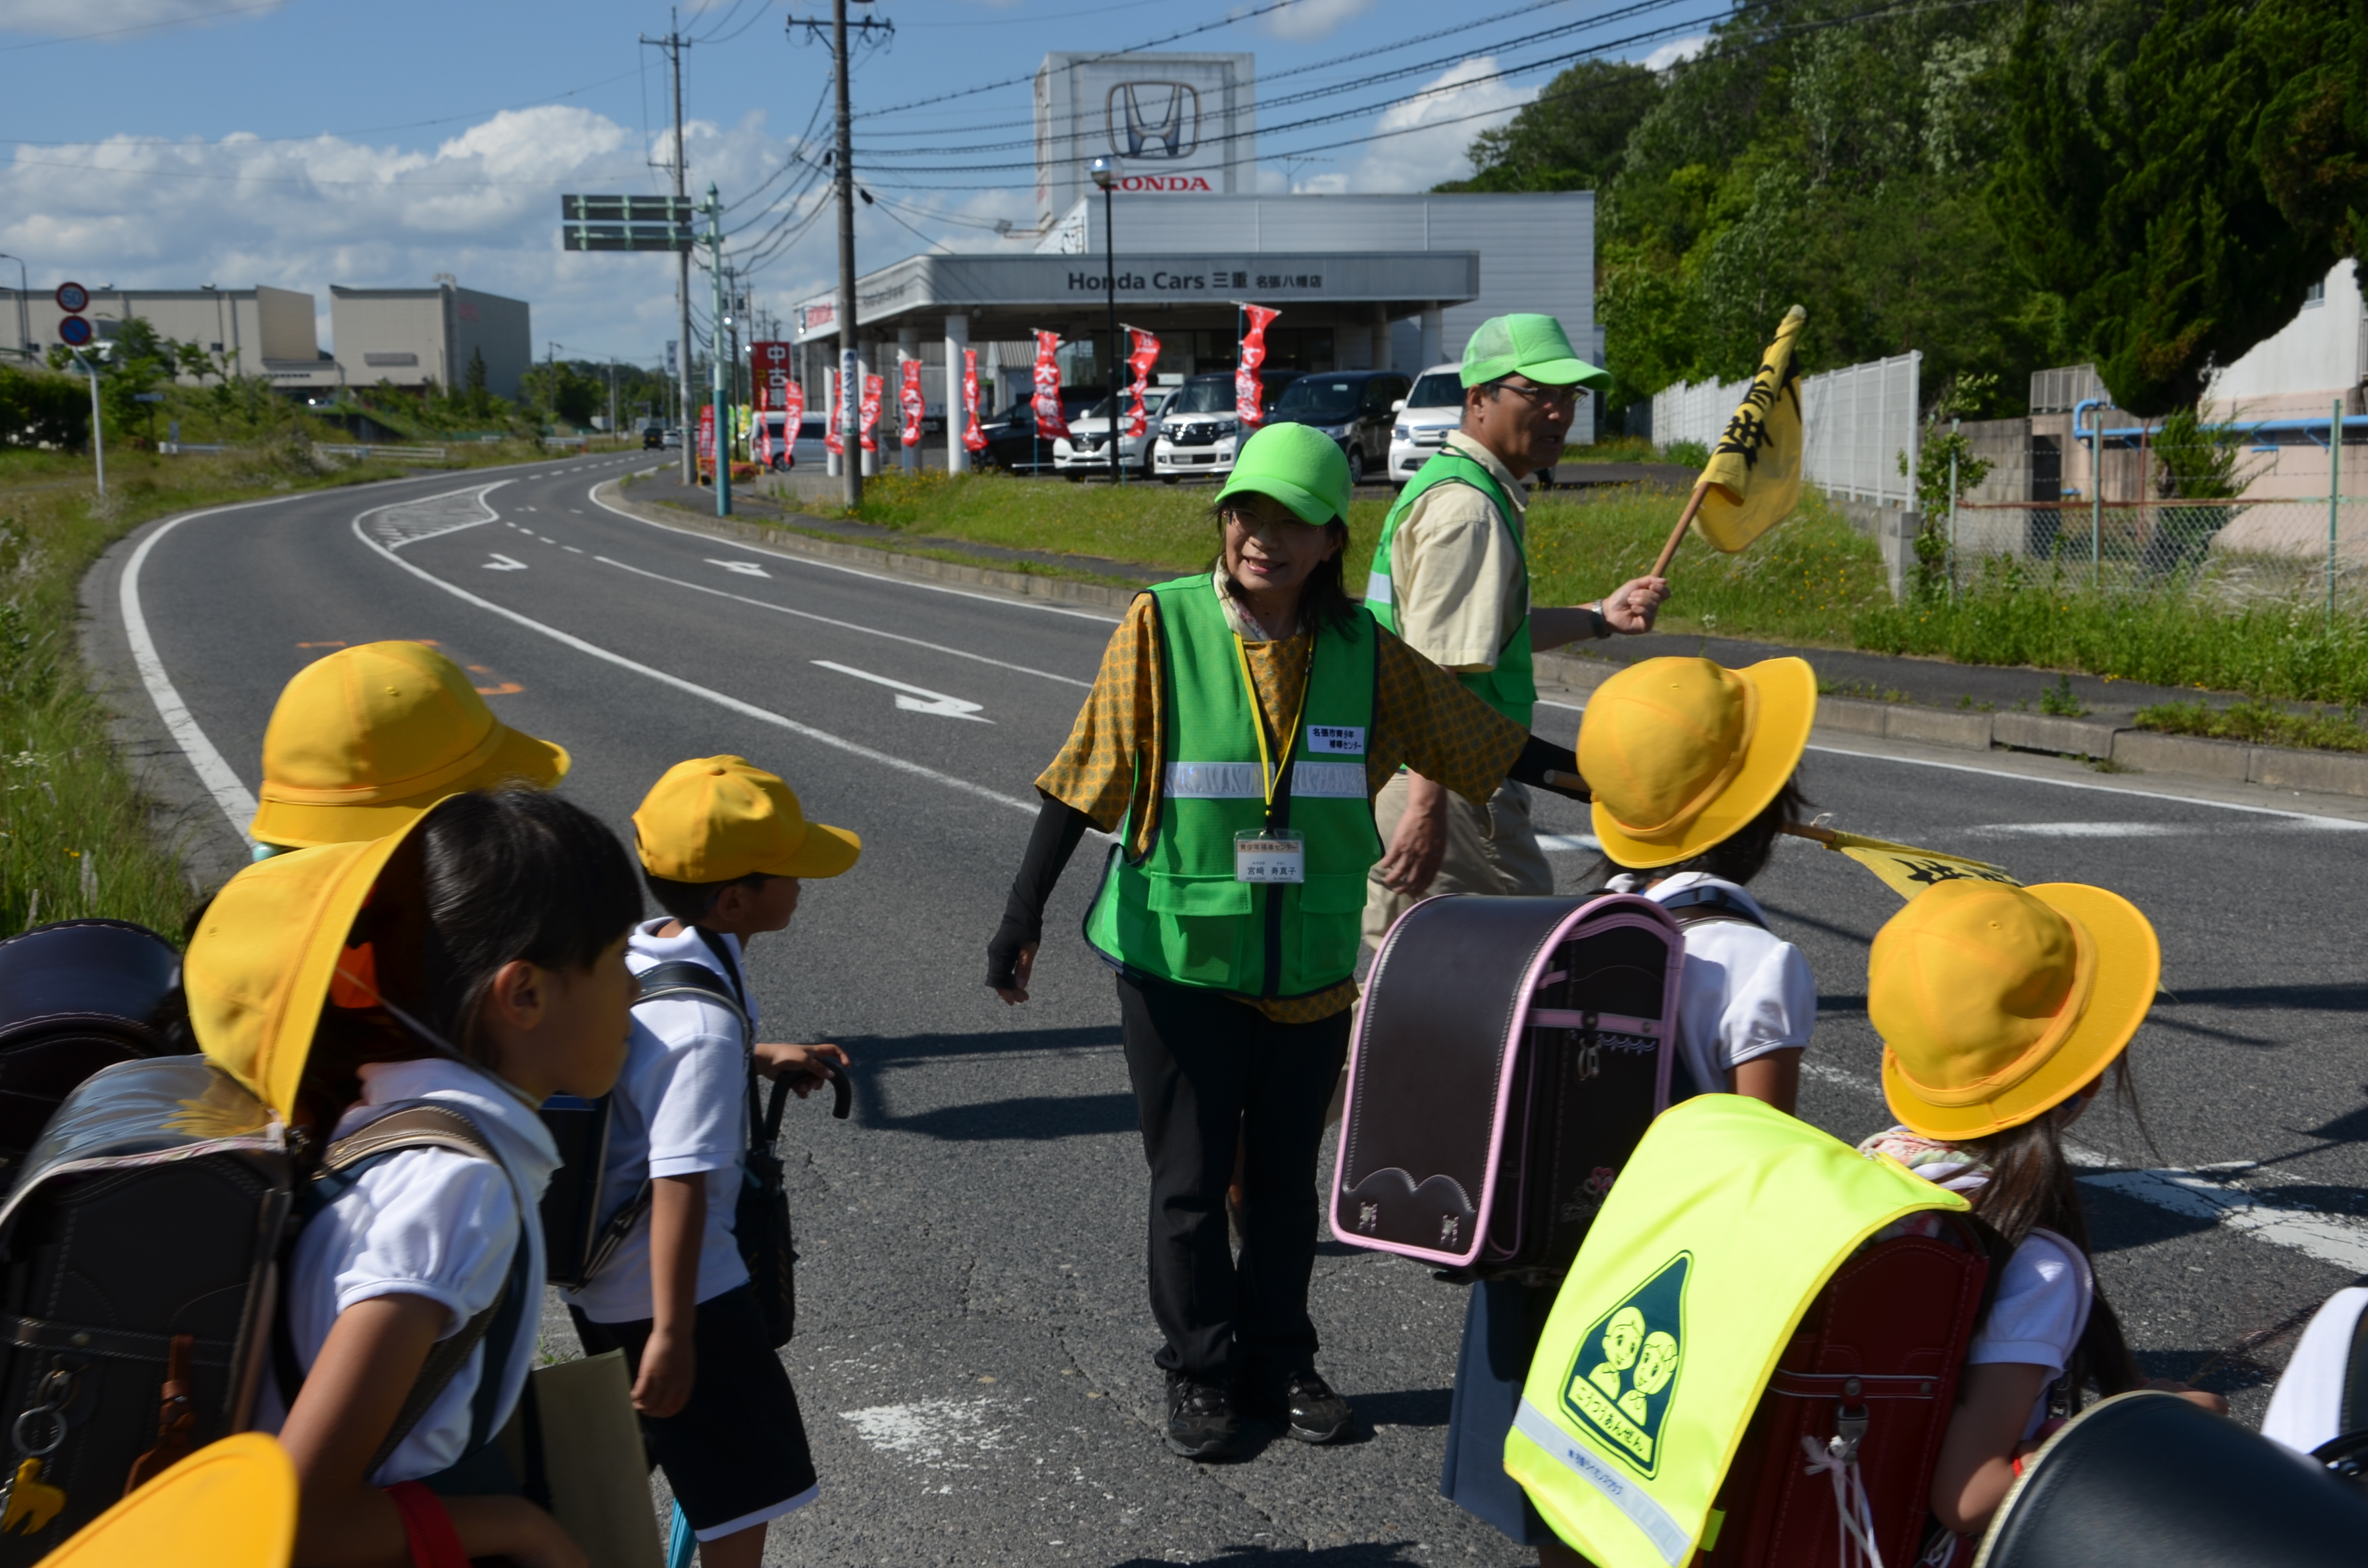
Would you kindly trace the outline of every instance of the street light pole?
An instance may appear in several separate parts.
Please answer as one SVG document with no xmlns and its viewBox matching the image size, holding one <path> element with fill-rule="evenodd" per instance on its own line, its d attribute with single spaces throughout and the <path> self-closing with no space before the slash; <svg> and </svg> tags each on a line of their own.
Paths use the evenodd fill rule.
<svg viewBox="0 0 2368 1568">
<path fill-rule="evenodd" d="M 1110 347 L 1106 381 L 1109 392 L 1110 420 L 1109 434 L 1110 475 L 1114 486 L 1123 485 L 1123 470 L 1120 430 L 1118 377 L 1120 329 L 1116 310 L 1116 277 L 1114 260 L 1113 192 L 1118 172 L 1114 159 L 1098 156 L 1089 164 L 1089 172 L 1105 197 L 1105 284 Z"/>
<path fill-rule="evenodd" d="M 839 278 L 835 310 L 839 352 L 839 394 L 844 505 L 851 511 L 861 505 L 862 486 L 860 418 L 862 390 L 856 337 L 857 323 L 856 255 L 847 0 L 832 0 L 836 106 L 836 164 Z"/>
<path fill-rule="evenodd" d="M 712 296 L 711 360 L 711 396 L 713 408 L 712 426 L 715 466 L 714 493 L 718 517 L 731 516 L 730 478 L 730 409 L 725 377 L 728 369 L 724 335 L 728 323 L 728 305 L 722 252 L 721 205 L 716 186 L 711 182 L 704 208 L 709 220 L 708 244 L 710 247 Z"/>
<path fill-rule="evenodd" d="M 103 426 L 97 366 L 78 349 L 74 349 L 72 356 L 83 368 L 89 381 L 92 412 L 92 429 L 97 497 L 102 502 L 107 498 L 104 467 Z"/>
</svg>

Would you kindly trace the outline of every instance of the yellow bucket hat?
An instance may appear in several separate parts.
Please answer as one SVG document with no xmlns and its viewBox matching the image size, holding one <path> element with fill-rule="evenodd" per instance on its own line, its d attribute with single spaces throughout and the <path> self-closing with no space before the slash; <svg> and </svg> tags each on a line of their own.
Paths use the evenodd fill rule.
<svg viewBox="0 0 2368 1568">
<path fill-rule="evenodd" d="M 667 880 L 695 883 L 729 881 L 753 873 L 796 878 L 832 878 L 852 868 L 861 851 L 861 838 L 853 832 L 806 821 L 796 795 L 781 778 L 733 755 L 679 762 L 660 778 L 632 816 L 641 862 L 649 874 Z"/>
<path fill-rule="evenodd" d="M 546 789 L 566 775 L 571 761 L 565 749 L 511 728 L 495 719 L 468 674 L 447 656 L 417 642 L 387 641 L 338 650 L 301 671 L 284 688 L 268 722 L 263 746 L 264 778 L 251 834 L 265 843 L 300 847 L 375 838 L 395 831 L 449 795 L 518 778 Z"/>
<path fill-rule="evenodd" d="M 424 814 L 382 838 L 323 846 L 285 854 L 249 866 L 230 880 L 209 905 L 183 956 L 183 983 L 193 1028 L 203 1054 L 285 1118 L 290 1118 L 324 1001 L 342 965 L 375 991 L 375 975 L 360 959 L 347 960 L 349 936 L 382 870 Z"/>
<path fill-rule="evenodd" d="M 110 1506 L 41 1562 L 56 1568 L 139 1568 L 167 1562 L 191 1568 L 286 1568 L 291 1558 L 298 1516 L 299 1486 L 292 1464 L 277 1439 L 251 1431 L 222 1439 L 193 1453 Z"/>
<path fill-rule="evenodd" d="M 1954 1140 L 1984 1136 L 2030 1121 L 2091 1083 L 2125 1048 L 2152 1005 L 2159 982 L 2160 952 L 2155 930 L 2134 904 L 2107 890 L 2070 882 L 2026 887 L 1965 880 L 1940 882 L 1917 896 L 1876 934 L 1869 958 L 1869 1019 L 1884 1042 L 1883 1082 L 1887 1102 L 1901 1122 L 1922 1136 Z"/>
<path fill-rule="evenodd" d="M 1577 747 L 1580 772 L 1593 796 L 1592 825 L 1608 856 L 1622 865 L 1645 869 L 1671 865 L 1699 855 L 1745 827 L 1772 801 L 1800 764 L 1815 713 L 1817 684 L 1808 663 L 1786 656 L 1733 671 L 1704 658 L 1662 657 L 1639 662 L 1605 681 L 1588 700 Z"/>
</svg>

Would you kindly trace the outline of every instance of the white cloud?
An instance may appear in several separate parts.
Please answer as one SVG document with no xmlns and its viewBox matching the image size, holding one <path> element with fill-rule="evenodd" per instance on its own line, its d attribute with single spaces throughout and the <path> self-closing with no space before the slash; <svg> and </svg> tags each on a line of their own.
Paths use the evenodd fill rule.
<svg viewBox="0 0 2368 1568">
<path fill-rule="evenodd" d="M 1261 19 L 1260 28 L 1274 37 L 1295 42 L 1315 41 L 1326 38 L 1371 7 L 1373 0 L 1292 0 Z"/>
<path fill-rule="evenodd" d="M 1702 52 L 1710 42 L 1709 35 L 1697 35 L 1668 42 L 1648 53 L 1643 62 L 1648 68 L 1656 72 L 1666 70 L 1679 62 L 1695 58 Z"/>
<path fill-rule="evenodd" d="M 73 37 L 105 37 L 110 34 L 131 34 L 158 27 L 220 17 L 227 22 L 243 19 L 280 8 L 283 0 L 0 0 L 0 31 Z"/>
<path fill-rule="evenodd" d="M 1468 147 L 1480 131 L 1502 124 L 1536 96 L 1537 88 L 1513 86 L 1493 78 L 1499 68 L 1493 55 L 1462 61 L 1425 85 L 1426 96 L 1392 107 L 1379 119 L 1375 131 L 1402 132 L 1370 144 L 1359 163 L 1341 176 L 1320 176 L 1301 184 L 1301 189 L 1337 188 L 1325 182 L 1340 179 L 1342 188 L 1368 194 L 1422 191 L 1444 181 L 1471 174 Z"/>
</svg>

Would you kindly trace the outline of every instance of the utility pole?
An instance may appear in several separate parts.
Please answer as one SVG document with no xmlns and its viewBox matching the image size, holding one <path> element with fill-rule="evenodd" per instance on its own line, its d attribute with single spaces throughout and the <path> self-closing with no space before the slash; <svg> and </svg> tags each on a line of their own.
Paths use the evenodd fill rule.
<svg viewBox="0 0 2368 1568">
<path fill-rule="evenodd" d="M 855 191 L 852 170 L 848 0 L 833 0 L 831 36 L 835 59 L 836 138 L 833 160 L 837 212 L 839 277 L 835 313 L 839 352 L 840 432 L 843 447 L 844 502 L 850 509 L 861 504 L 860 404 L 862 390 L 858 345 L 854 214 Z M 894 22 L 868 17 L 854 23 L 854 29 L 867 37 L 874 31 L 893 35 Z M 822 21 L 791 17 L 786 26 L 819 32 Z"/>
<path fill-rule="evenodd" d="M 692 337 L 689 296 L 690 256 L 687 248 L 677 252 L 678 357 L 677 369 L 678 426 L 682 430 L 680 483 L 687 488 L 696 487 L 695 438 L 690 426 Z M 673 188 L 677 199 L 687 196 L 687 167 L 684 135 L 684 115 L 680 51 L 692 43 L 679 34 L 677 10 L 670 6 L 668 33 L 662 39 L 640 38 L 642 44 L 665 48 L 671 68 L 674 127 Z"/>
<path fill-rule="evenodd" d="M 731 516 L 730 476 L 731 407 L 725 378 L 729 368 L 724 339 L 729 308 L 722 251 L 721 204 L 717 187 L 711 182 L 704 205 L 709 222 L 712 300 L 711 368 L 716 515 L 720 517 Z"/>
</svg>

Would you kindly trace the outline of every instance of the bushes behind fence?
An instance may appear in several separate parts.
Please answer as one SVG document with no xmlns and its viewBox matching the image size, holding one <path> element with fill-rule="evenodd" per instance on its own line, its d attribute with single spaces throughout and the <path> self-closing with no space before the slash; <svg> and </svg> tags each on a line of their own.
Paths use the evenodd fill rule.
<svg viewBox="0 0 2368 1568">
<path fill-rule="evenodd" d="M 90 416 L 88 387 L 81 379 L 45 371 L 0 367 L 0 447 L 79 449 L 87 445 Z"/>
</svg>

